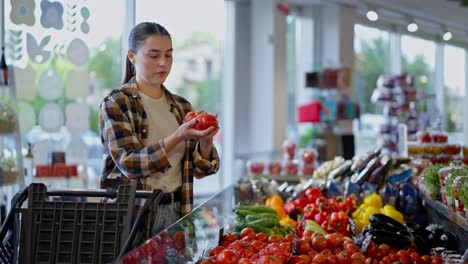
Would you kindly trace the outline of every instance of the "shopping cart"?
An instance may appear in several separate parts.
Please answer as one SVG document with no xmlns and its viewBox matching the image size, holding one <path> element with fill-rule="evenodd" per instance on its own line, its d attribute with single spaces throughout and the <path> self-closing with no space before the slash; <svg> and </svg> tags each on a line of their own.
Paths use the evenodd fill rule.
<svg viewBox="0 0 468 264">
<path fill-rule="evenodd" d="M 16 194 L 12 201 L 12 208 L 0 230 L 0 263 L 111 263 L 137 245 L 134 238 L 145 239 L 150 238 L 151 232 L 144 229 L 143 220 L 149 213 L 154 204 L 158 204 L 163 194 L 160 190 L 151 191 L 136 191 L 135 185 L 120 185 L 117 190 L 48 190 L 44 184 L 34 183 Z M 140 199 L 145 199 L 142 207 L 137 210 L 136 201 Z M 23 208 L 23 203 L 27 200 L 27 206 Z"/>
</svg>

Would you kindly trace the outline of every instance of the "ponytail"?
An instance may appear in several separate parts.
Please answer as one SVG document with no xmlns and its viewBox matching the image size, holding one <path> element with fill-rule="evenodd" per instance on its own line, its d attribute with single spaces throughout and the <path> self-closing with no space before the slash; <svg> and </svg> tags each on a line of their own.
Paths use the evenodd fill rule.
<svg viewBox="0 0 468 264">
<path fill-rule="evenodd" d="M 128 82 L 135 74 L 134 66 L 130 61 L 127 55 L 126 60 L 126 65 L 125 70 L 124 79 L 122 84 L 124 84 Z"/>
</svg>

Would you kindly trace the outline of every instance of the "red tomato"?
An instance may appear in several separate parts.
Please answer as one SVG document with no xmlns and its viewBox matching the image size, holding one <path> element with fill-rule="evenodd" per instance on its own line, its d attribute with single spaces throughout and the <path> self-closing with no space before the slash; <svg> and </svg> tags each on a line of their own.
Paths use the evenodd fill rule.
<svg viewBox="0 0 468 264">
<path fill-rule="evenodd" d="M 247 258 L 241 258 L 238 263 L 239 264 L 252 264 L 252 262 Z"/>
<path fill-rule="evenodd" d="M 197 116 L 197 123 L 195 127 L 196 129 L 201 130 L 205 130 L 213 126 L 213 127 L 217 128 L 218 127 L 218 123 L 216 117 L 213 115 L 204 113 Z"/>
<path fill-rule="evenodd" d="M 432 258 L 431 264 L 442 264 L 443 262 L 442 258 L 440 256 L 436 256 Z"/>
<path fill-rule="evenodd" d="M 410 258 L 406 257 L 399 257 L 398 261 L 402 264 L 409 264 L 411 263 Z"/>
<path fill-rule="evenodd" d="M 327 243 L 327 247 L 330 248 L 334 248 L 339 247 L 342 245 L 343 241 L 343 239 L 341 235 L 337 233 L 331 233 L 333 234 L 328 234 L 325 236 Z"/>
<path fill-rule="evenodd" d="M 283 238 L 283 237 L 278 234 L 273 234 L 269 236 L 268 239 L 268 243 L 278 243 L 282 242 Z"/>
<path fill-rule="evenodd" d="M 288 264 L 308 264 L 300 257 L 298 256 L 294 256 L 290 258 L 288 262 Z"/>
<path fill-rule="evenodd" d="M 311 230 L 304 230 L 303 235 L 303 237 L 312 237 L 312 236 L 315 232 Z"/>
<path fill-rule="evenodd" d="M 256 261 L 256 263 L 263 264 L 283 264 L 283 262 L 274 256 L 264 255 L 260 257 L 258 261 Z"/>
<path fill-rule="evenodd" d="M 283 250 L 287 252 L 291 252 L 292 248 L 292 242 L 282 242 L 281 241 L 280 246 Z"/>
<path fill-rule="evenodd" d="M 230 244 L 238 239 L 237 235 L 233 233 L 230 233 L 223 235 L 222 242 L 221 241 L 221 246 L 227 247 Z"/>
<path fill-rule="evenodd" d="M 327 249 L 324 250 L 320 252 L 322 255 L 328 256 L 333 254 L 332 253 L 331 250 Z"/>
<path fill-rule="evenodd" d="M 369 257 L 375 257 L 377 254 L 377 247 L 373 241 L 371 240 L 368 245 L 366 252 L 366 256 Z"/>
<path fill-rule="evenodd" d="M 226 248 L 222 246 L 219 246 L 215 247 L 210 251 L 209 256 L 212 257 L 216 257 L 219 253 L 225 249 Z"/>
<path fill-rule="evenodd" d="M 368 258 L 365 260 L 365 264 L 379 264 L 379 263 L 376 259 L 372 258 Z"/>
<path fill-rule="evenodd" d="M 338 259 L 337 263 L 340 264 L 347 264 L 351 262 L 351 258 L 350 257 L 346 252 L 347 251 L 341 251 L 341 252 L 337 254 L 337 261 Z"/>
<path fill-rule="evenodd" d="M 251 242 L 255 240 L 256 240 L 256 236 L 254 235 L 249 234 L 249 235 L 244 236 L 241 240 L 249 242 Z"/>
<path fill-rule="evenodd" d="M 201 260 L 200 264 L 214 264 L 216 263 L 212 260 L 208 258 L 203 258 L 205 259 Z"/>
<path fill-rule="evenodd" d="M 313 249 L 311 249 L 307 254 L 311 259 L 312 260 L 315 256 L 316 255 L 319 253 L 315 250 Z"/>
<path fill-rule="evenodd" d="M 284 239 L 284 240 L 289 242 L 293 242 L 294 238 L 294 234 L 289 234 L 285 236 Z"/>
<path fill-rule="evenodd" d="M 237 253 L 233 250 L 225 249 L 219 253 L 216 259 L 216 264 L 237 264 L 240 258 L 239 257 Z"/>
<path fill-rule="evenodd" d="M 266 248 L 264 247 L 268 244 L 267 243 L 259 240 L 256 240 L 252 242 L 251 245 L 253 248 L 255 252 L 255 253 L 260 251 L 261 249 Z"/>
<path fill-rule="evenodd" d="M 176 250 L 180 250 L 185 248 L 185 236 L 184 232 L 180 231 L 174 233 L 173 238 L 173 246 Z"/>
<path fill-rule="evenodd" d="M 311 245 L 308 239 L 301 238 L 298 242 L 296 250 L 296 253 L 300 255 L 301 254 L 307 254 L 310 249 L 311 249 Z"/>
<path fill-rule="evenodd" d="M 328 255 L 327 258 L 327 263 L 338 263 L 338 259 L 337 256 L 333 255 Z"/>
<path fill-rule="evenodd" d="M 325 256 L 322 254 L 316 254 L 313 259 L 312 262 L 313 263 L 321 264 L 325 264 L 327 260 L 326 256 Z"/>
<path fill-rule="evenodd" d="M 189 112 L 185 115 L 184 122 L 188 122 L 194 118 L 196 117 L 196 112 L 191 112 L 193 111 Z"/>
<path fill-rule="evenodd" d="M 387 256 L 390 252 L 390 247 L 386 244 L 380 244 L 378 247 L 378 252 L 382 254 L 382 256 Z"/>
<path fill-rule="evenodd" d="M 430 256 L 428 255 L 424 255 L 421 257 L 425 264 L 431 264 L 431 260 L 432 260 Z"/>
<path fill-rule="evenodd" d="M 353 262 L 358 261 L 360 263 L 364 263 L 366 259 L 366 258 L 363 253 L 360 252 L 356 252 L 351 255 L 351 261 Z"/>
<path fill-rule="evenodd" d="M 310 256 L 305 254 L 298 256 L 307 264 L 309 264 L 311 261 L 312 260 Z"/>
<path fill-rule="evenodd" d="M 217 129 L 218 125 L 217 117 L 213 115 L 207 113 L 203 113 L 198 115 L 197 114 L 196 112 L 190 112 L 188 113 L 187 113 L 184 119 L 184 122 L 188 122 L 194 118 L 198 119 L 197 120 L 197 121 L 193 128 L 199 130 L 205 130 L 212 126 L 216 127 Z"/>
<path fill-rule="evenodd" d="M 256 235 L 256 240 L 263 241 L 261 242 L 266 242 L 268 238 L 266 234 L 262 232 L 258 233 Z"/>
<path fill-rule="evenodd" d="M 255 237 L 256 235 L 255 231 L 251 228 L 249 227 L 245 227 L 247 228 L 242 229 L 240 233 L 240 238 L 242 238 L 246 236 L 250 235 Z"/>
<path fill-rule="evenodd" d="M 228 249 L 232 249 L 234 251 L 242 258 L 242 257 L 249 258 L 253 255 L 255 254 L 254 248 L 251 246 L 250 242 L 247 242 L 242 240 L 239 240 L 235 241 L 228 246 Z"/>
<path fill-rule="evenodd" d="M 323 237 L 317 236 L 312 239 L 312 245 L 314 249 L 320 252 L 321 251 L 325 250 L 327 247 L 327 243 L 326 239 L 322 236 Z"/>
<path fill-rule="evenodd" d="M 353 243 L 348 243 L 344 245 L 344 248 L 347 253 L 351 256 L 352 254 L 360 251 L 358 247 Z"/>
</svg>

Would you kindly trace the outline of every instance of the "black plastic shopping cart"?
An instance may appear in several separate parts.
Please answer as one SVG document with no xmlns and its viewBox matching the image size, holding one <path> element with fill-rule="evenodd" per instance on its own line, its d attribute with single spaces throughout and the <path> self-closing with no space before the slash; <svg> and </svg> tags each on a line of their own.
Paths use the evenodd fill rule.
<svg viewBox="0 0 468 264">
<path fill-rule="evenodd" d="M 44 184 L 38 183 L 33 183 L 16 194 L 12 200 L 10 212 L 0 229 L 0 263 L 111 263 L 137 245 L 135 239 L 138 235 L 142 240 L 151 236 L 150 231 L 144 230 L 143 219 L 152 209 L 154 204 L 158 204 L 163 194 L 160 190 L 151 191 L 136 191 L 135 185 L 122 185 L 116 190 L 48 190 Z M 142 207 L 136 206 L 136 200 L 145 199 Z M 27 199 L 27 206 L 22 205 Z M 147 234 L 143 238 L 141 234 Z"/>
</svg>

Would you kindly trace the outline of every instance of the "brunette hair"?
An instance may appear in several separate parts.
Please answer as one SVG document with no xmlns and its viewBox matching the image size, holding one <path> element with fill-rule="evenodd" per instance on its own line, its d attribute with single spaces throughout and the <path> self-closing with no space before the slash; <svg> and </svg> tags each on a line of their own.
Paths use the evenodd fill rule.
<svg viewBox="0 0 468 264">
<path fill-rule="evenodd" d="M 165 28 L 159 24 L 152 22 L 143 22 L 136 25 L 130 32 L 128 39 L 128 46 L 129 50 L 135 53 L 139 50 L 145 40 L 150 36 L 167 36 L 171 39 L 171 36 Z M 126 66 L 123 84 L 127 83 L 135 74 L 134 66 L 126 55 Z"/>
</svg>

